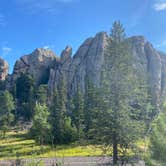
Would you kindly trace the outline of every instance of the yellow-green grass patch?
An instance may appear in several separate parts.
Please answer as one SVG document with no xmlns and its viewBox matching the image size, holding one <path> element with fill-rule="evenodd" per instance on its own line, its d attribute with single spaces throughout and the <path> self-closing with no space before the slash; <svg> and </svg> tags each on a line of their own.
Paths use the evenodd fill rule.
<svg viewBox="0 0 166 166">
<path fill-rule="evenodd" d="M 41 146 L 35 142 L 35 140 L 27 138 L 27 133 L 25 132 L 8 132 L 5 138 L 1 137 L 0 138 L 0 160 L 5 159 L 27 158 L 32 158 L 51 157 L 57 157 L 76 156 L 99 156 L 103 155 L 103 150 L 98 146 L 90 145 L 78 146 L 78 142 L 77 144 L 63 145 L 59 145 L 55 147 L 53 147 L 46 145 Z"/>
</svg>

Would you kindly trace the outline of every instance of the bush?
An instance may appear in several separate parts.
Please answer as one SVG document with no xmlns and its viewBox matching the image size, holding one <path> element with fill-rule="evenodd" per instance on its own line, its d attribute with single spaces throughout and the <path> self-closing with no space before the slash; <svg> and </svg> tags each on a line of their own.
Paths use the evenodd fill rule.
<svg viewBox="0 0 166 166">
<path fill-rule="evenodd" d="M 71 117 L 70 119 L 69 117 L 65 119 L 64 128 L 64 132 L 63 130 L 62 137 L 63 143 L 68 143 L 72 142 L 76 140 L 78 136 L 77 135 L 77 131 L 76 127 L 71 125 Z"/>
</svg>

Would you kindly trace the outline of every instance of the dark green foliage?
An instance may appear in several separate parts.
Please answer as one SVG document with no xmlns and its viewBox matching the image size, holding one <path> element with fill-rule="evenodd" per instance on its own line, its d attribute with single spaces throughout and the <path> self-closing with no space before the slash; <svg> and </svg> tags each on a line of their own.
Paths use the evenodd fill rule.
<svg viewBox="0 0 166 166">
<path fill-rule="evenodd" d="M 122 145 L 126 143 L 122 140 L 129 138 L 130 133 L 126 132 L 122 133 L 124 129 L 128 130 L 129 127 L 132 127 L 127 123 L 130 123 L 130 110 L 131 108 L 129 104 L 133 94 L 132 91 L 132 84 L 131 79 L 133 74 L 131 68 L 132 62 L 132 58 L 129 52 L 129 48 L 125 41 L 125 35 L 124 30 L 120 22 L 114 22 L 111 32 L 109 40 L 109 43 L 107 47 L 107 51 L 105 57 L 106 66 L 105 67 L 105 73 L 104 85 L 106 89 L 109 94 L 106 97 L 106 101 L 108 104 L 108 110 L 106 110 L 108 114 L 106 117 L 109 117 L 108 122 L 109 120 L 109 133 L 107 133 L 107 130 L 102 130 L 108 134 L 107 139 L 109 138 L 109 144 L 112 144 L 113 148 L 113 163 L 117 165 L 118 155 L 118 144 Z M 127 143 L 131 143 L 129 139 Z M 137 133 L 133 133 L 134 136 Z"/>
<path fill-rule="evenodd" d="M 52 104 L 51 109 L 51 113 L 50 120 L 52 128 L 52 133 L 54 137 L 54 141 L 55 143 L 60 142 L 61 142 L 62 135 L 61 137 L 62 130 L 61 129 L 63 128 L 64 124 L 64 114 L 66 113 L 62 112 L 61 106 L 62 108 L 62 105 L 60 103 L 60 99 L 59 94 L 57 90 L 55 90 Z"/>
<path fill-rule="evenodd" d="M 15 108 L 13 98 L 11 94 L 7 91 L 0 91 L 0 129 L 1 131 L 2 129 L 4 136 L 6 132 L 9 128 L 14 119 L 14 114 L 13 116 L 12 112 Z"/>
<path fill-rule="evenodd" d="M 21 74 L 21 76 L 17 79 L 16 84 L 16 96 L 20 103 L 29 102 L 33 96 L 34 88 L 34 81 L 31 75 L 27 74 Z"/>
<path fill-rule="evenodd" d="M 69 143 L 70 143 L 77 140 L 78 138 L 77 128 L 73 125 L 72 124 L 71 118 L 66 116 L 64 120 L 64 124 L 61 136 L 62 137 L 62 141 L 64 141 L 61 143 L 66 143 L 64 144 Z"/>
<path fill-rule="evenodd" d="M 34 114 L 34 106 L 35 106 L 34 102 L 28 102 L 30 103 L 26 102 L 28 103 L 21 103 L 21 106 L 19 108 L 19 116 L 20 114 L 23 118 L 24 116 L 24 119 L 28 121 L 31 120 Z"/>
<path fill-rule="evenodd" d="M 81 134 L 82 133 L 84 126 L 83 128 L 83 123 L 84 119 L 83 114 L 84 105 L 83 96 L 79 89 L 78 89 L 76 93 L 73 98 L 73 105 L 72 114 L 72 118 L 73 122 L 77 129 L 78 140 L 79 138 L 80 140 Z"/>
<path fill-rule="evenodd" d="M 152 158 L 158 161 L 163 162 L 166 164 L 166 156 L 165 158 L 166 150 L 166 105 L 164 105 L 164 107 L 163 111 L 162 111 L 154 122 L 152 126 L 152 132 L 150 138 L 150 149 L 152 154 Z"/>
<path fill-rule="evenodd" d="M 17 116 L 23 116 L 26 120 L 30 120 L 32 118 L 33 114 L 33 109 L 35 101 L 34 96 L 34 81 L 31 75 L 27 74 L 21 74 L 21 76 L 17 79 L 16 84 L 16 90 L 17 106 Z"/>
<path fill-rule="evenodd" d="M 45 144 L 46 143 L 51 142 L 51 127 L 48 121 L 49 113 L 48 107 L 45 105 L 43 105 L 36 103 L 34 110 L 35 112 L 33 119 L 33 124 L 30 130 L 30 134 L 41 144 Z"/>
<path fill-rule="evenodd" d="M 137 94 L 135 92 L 139 84 L 139 79 L 137 84 L 134 84 L 135 79 L 134 77 L 135 75 L 132 64 L 133 64 L 133 60 L 128 43 L 125 39 L 125 35 L 123 27 L 119 21 L 118 22 L 114 22 L 109 39 L 107 49 L 105 56 L 105 65 L 103 66 L 102 77 L 102 93 L 100 93 L 100 99 L 103 103 L 100 108 L 97 112 L 97 118 L 94 124 L 95 124 L 94 129 L 99 142 L 113 147 L 113 163 L 117 164 L 119 156 L 118 146 L 125 150 L 130 147 L 135 141 L 141 137 L 144 132 L 144 121 L 132 117 L 134 116 L 139 116 L 136 107 L 133 112 L 131 110 L 133 109 L 132 104 L 136 99 Z M 139 100 L 135 102 L 138 104 Z M 140 107 L 139 111 L 142 110 Z"/>
<path fill-rule="evenodd" d="M 85 125 L 84 131 L 87 139 L 88 138 L 93 137 L 91 136 L 93 135 L 88 133 L 92 131 L 90 130 L 93 129 L 93 123 L 96 117 L 96 114 L 98 110 L 100 110 L 102 103 L 102 101 L 100 99 L 101 95 L 100 97 L 100 89 L 95 87 L 88 77 L 86 75 L 85 82 L 85 86 L 84 103 L 84 127 Z"/>
<path fill-rule="evenodd" d="M 51 130 L 53 135 L 53 139 L 54 143 L 68 143 L 72 141 L 74 139 L 75 135 L 76 134 L 72 134 L 75 132 L 75 128 L 71 125 L 71 121 L 69 117 L 67 117 L 66 106 L 66 98 L 67 98 L 65 82 L 63 78 L 64 77 L 62 77 L 60 85 L 55 89 L 54 94 L 53 100 L 52 102 L 50 118 L 51 128 L 52 128 Z"/>
<path fill-rule="evenodd" d="M 36 101 L 42 104 L 43 103 L 47 103 L 48 93 L 48 89 L 47 85 L 41 84 L 43 85 L 40 85 L 37 89 L 35 93 L 36 97 Z"/>
</svg>

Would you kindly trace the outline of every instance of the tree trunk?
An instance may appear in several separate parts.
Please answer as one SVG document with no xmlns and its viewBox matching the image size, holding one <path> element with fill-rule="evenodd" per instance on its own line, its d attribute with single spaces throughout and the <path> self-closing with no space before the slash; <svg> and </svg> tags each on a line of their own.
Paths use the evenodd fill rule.
<svg viewBox="0 0 166 166">
<path fill-rule="evenodd" d="M 118 160 L 118 144 L 117 146 L 116 136 L 114 136 L 113 145 L 113 165 L 116 165 Z"/>
</svg>

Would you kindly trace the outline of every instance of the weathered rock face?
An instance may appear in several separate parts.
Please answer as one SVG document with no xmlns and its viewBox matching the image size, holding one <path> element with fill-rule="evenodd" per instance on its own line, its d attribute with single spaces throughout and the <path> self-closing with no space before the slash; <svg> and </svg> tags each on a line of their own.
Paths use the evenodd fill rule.
<svg viewBox="0 0 166 166">
<path fill-rule="evenodd" d="M 35 51 L 28 55 L 23 56 L 18 60 L 17 60 L 15 64 L 13 73 L 11 77 L 12 77 L 12 80 L 16 80 L 20 75 L 22 73 L 27 73 L 33 76 L 34 79 L 36 84 L 47 83 L 48 81 L 49 74 L 50 68 L 54 66 L 58 60 L 58 59 L 54 53 L 51 50 L 39 48 L 35 50 Z"/>
<path fill-rule="evenodd" d="M 8 74 L 9 67 L 7 62 L 1 58 L 0 59 L 0 81 L 4 81 L 6 78 Z"/>
<path fill-rule="evenodd" d="M 71 95 L 75 93 L 75 92 L 78 87 L 84 92 L 85 84 L 85 79 L 86 75 L 96 86 L 100 86 L 100 78 L 101 68 L 103 64 L 104 58 L 104 51 L 106 46 L 107 34 L 104 32 L 102 32 L 97 34 L 94 38 L 90 38 L 85 41 L 80 47 L 72 59 L 71 57 L 71 53 L 70 53 L 65 56 L 69 58 L 64 62 L 63 61 L 64 57 L 63 59 L 64 52 L 67 52 L 67 50 L 62 52 L 61 59 L 61 66 L 57 67 L 57 65 L 54 70 L 52 70 L 50 75 L 49 86 L 51 90 L 58 84 L 59 74 L 61 73 L 65 77 L 69 94 Z"/>
<path fill-rule="evenodd" d="M 138 37 L 133 37 L 129 39 L 130 43 L 132 47 L 132 53 L 134 57 L 135 61 L 135 65 L 137 70 L 141 70 L 139 71 L 142 72 L 146 73 L 148 80 L 150 89 L 152 96 L 152 101 L 159 104 L 161 101 L 161 100 L 163 93 L 165 93 L 166 84 L 164 82 L 165 78 L 164 74 L 166 71 L 165 69 L 166 61 L 165 62 L 161 59 L 166 59 L 166 55 L 165 57 L 159 54 L 148 41 L 146 41 L 144 37 L 140 36 L 136 36 Z"/>
<path fill-rule="evenodd" d="M 78 86 L 84 93 L 85 85 L 85 76 L 87 76 L 94 85 L 99 86 L 101 82 L 101 78 L 100 74 L 102 69 L 102 65 L 104 64 L 104 58 L 107 42 L 108 37 L 105 31 L 97 34 L 94 38 L 90 38 L 85 41 L 80 47 L 72 59 L 71 56 L 71 52 L 66 50 L 71 50 L 67 48 L 65 51 L 62 52 L 61 59 L 60 63 L 54 67 L 51 71 L 50 76 L 49 83 L 48 83 L 51 90 L 58 84 L 59 77 L 63 75 L 65 77 L 67 84 L 68 92 L 70 95 L 74 94 Z M 133 65 L 138 71 L 143 72 L 147 75 L 150 89 L 152 94 L 152 98 L 155 103 L 160 103 L 161 98 L 166 92 L 166 56 L 156 51 L 153 47 L 144 37 L 140 36 L 135 36 L 128 39 L 131 46 L 131 51 L 134 57 L 134 63 Z"/>
<path fill-rule="evenodd" d="M 18 78 L 21 73 L 27 73 L 31 74 L 34 78 L 37 85 L 43 83 L 47 83 L 51 93 L 53 90 L 60 82 L 62 75 L 65 80 L 67 87 L 67 91 L 69 95 L 73 95 L 79 87 L 83 93 L 85 89 L 85 78 L 89 78 L 92 83 L 98 87 L 100 86 L 101 82 L 101 75 L 102 67 L 104 64 L 104 59 L 108 37 L 107 33 L 103 32 L 99 32 L 95 37 L 89 38 L 83 43 L 72 58 L 72 49 L 69 45 L 63 50 L 60 57 L 56 57 L 56 56 L 52 51 L 45 49 L 36 49 L 32 54 L 23 56 L 16 62 L 13 73 L 8 79 L 10 83 Z M 153 47 L 144 37 L 140 36 L 135 36 L 127 39 L 131 47 L 131 52 L 134 58 L 133 66 L 137 71 L 145 73 L 147 76 L 149 83 L 150 90 L 152 94 L 152 98 L 155 103 L 160 103 L 162 97 L 166 95 L 166 55 L 162 53 L 157 52 Z M 7 71 L 2 74 L 1 79 L 6 79 Z M 7 64 L 3 63 L 2 67 L 3 71 L 7 68 Z"/>
</svg>

